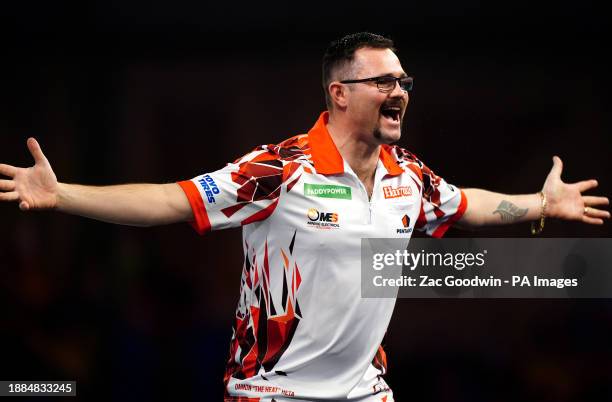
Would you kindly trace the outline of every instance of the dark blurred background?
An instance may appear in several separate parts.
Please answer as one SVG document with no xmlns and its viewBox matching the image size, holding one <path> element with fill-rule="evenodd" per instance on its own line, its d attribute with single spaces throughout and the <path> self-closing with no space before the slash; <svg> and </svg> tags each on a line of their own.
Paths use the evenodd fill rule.
<svg viewBox="0 0 612 402">
<path fill-rule="evenodd" d="M 214 2 L 109 1 L 15 2 L 2 4 L 0 15 L 0 162 L 23 166 L 32 163 L 24 142 L 29 135 L 38 138 L 60 181 L 99 185 L 134 182 L 170 182 L 217 169 L 261 143 L 274 143 L 309 129 L 324 107 L 320 78 L 320 58 L 329 41 L 350 32 L 369 30 L 394 38 L 405 70 L 416 77 L 401 144 L 414 152 L 439 174 L 459 186 L 475 186 L 514 194 L 539 191 L 556 153 L 564 160 L 566 182 L 595 177 L 600 181 L 598 193 L 612 197 L 612 187 L 609 16 L 601 6 L 583 1 L 558 1 L 553 3 L 460 1 L 371 3 L 281 2 Z M 242 260 L 239 228 L 198 237 L 187 224 L 147 229 L 115 226 L 48 212 L 24 214 L 14 205 L 0 205 L 0 380 L 77 380 L 79 400 L 221 401 L 222 379 L 238 292 Z M 387 378 L 398 401 L 612 401 L 612 303 L 607 300 L 447 300 L 399 300 L 386 342 L 390 368 Z M 546 222 L 545 236 L 612 237 L 612 226 L 589 227 L 574 223 Z M 451 236 L 528 236 L 529 224 L 466 233 L 451 229 Z"/>
</svg>

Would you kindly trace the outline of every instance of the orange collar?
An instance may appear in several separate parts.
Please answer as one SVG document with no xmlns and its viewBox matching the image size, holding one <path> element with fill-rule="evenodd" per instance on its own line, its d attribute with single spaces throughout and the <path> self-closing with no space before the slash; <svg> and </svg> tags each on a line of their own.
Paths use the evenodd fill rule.
<svg viewBox="0 0 612 402">
<path fill-rule="evenodd" d="M 325 174 L 327 175 L 344 173 L 344 165 L 343 160 L 327 129 L 327 124 L 329 120 L 329 112 L 325 111 L 320 116 L 315 124 L 308 133 L 308 137 L 311 150 L 311 154 L 317 173 Z M 389 175 L 395 176 L 404 173 L 403 169 L 397 164 L 394 157 L 390 153 L 390 146 L 382 144 L 380 152 L 380 159 L 385 167 Z"/>
</svg>

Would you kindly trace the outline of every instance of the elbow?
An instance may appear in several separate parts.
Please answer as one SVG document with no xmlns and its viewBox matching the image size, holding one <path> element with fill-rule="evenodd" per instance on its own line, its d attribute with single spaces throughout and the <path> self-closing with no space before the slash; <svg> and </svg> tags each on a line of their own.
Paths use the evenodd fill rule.
<svg viewBox="0 0 612 402">
<path fill-rule="evenodd" d="M 463 230 L 474 230 L 484 225 L 484 221 L 474 214 L 470 214 L 467 210 L 463 217 L 456 222 L 455 226 Z"/>
</svg>

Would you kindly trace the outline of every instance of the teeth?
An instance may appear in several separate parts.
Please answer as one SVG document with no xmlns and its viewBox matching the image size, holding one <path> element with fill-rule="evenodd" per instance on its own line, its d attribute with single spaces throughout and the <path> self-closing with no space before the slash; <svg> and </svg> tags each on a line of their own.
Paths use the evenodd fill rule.
<svg viewBox="0 0 612 402">
<path fill-rule="evenodd" d="M 390 119 L 395 122 L 398 122 L 400 119 L 401 109 L 400 107 L 390 106 L 383 106 L 381 109 L 381 114 L 385 117 Z"/>
</svg>

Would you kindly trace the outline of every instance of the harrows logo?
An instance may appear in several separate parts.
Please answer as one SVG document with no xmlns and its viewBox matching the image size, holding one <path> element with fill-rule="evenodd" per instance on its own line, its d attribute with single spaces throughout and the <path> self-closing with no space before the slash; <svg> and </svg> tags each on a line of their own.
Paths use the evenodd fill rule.
<svg viewBox="0 0 612 402">
<path fill-rule="evenodd" d="M 407 186 L 402 186 L 395 188 L 391 186 L 386 186 L 384 187 L 383 188 L 384 198 L 386 199 L 393 198 L 408 197 L 412 196 L 412 191 L 411 187 Z"/>
</svg>

